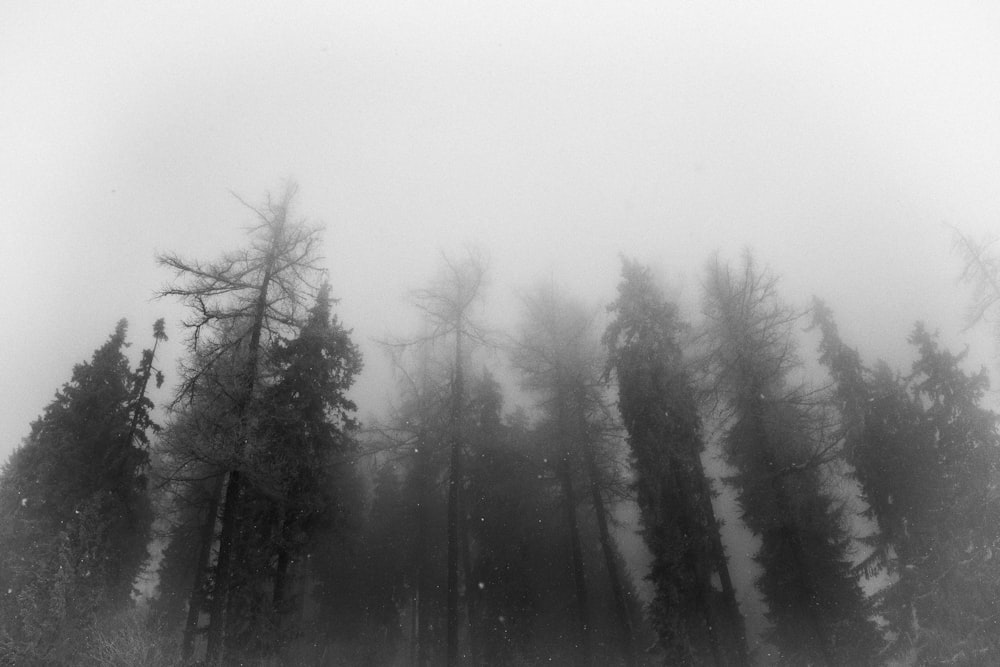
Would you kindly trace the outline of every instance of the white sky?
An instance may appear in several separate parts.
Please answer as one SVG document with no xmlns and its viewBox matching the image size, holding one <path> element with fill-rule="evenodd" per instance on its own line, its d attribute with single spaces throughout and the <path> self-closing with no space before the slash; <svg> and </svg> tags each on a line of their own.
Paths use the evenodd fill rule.
<svg viewBox="0 0 1000 667">
<path fill-rule="evenodd" d="M 368 369 L 358 386 L 363 415 L 387 393 L 385 365 L 371 339 L 399 329 L 408 290 L 428 282 L 440 253 L 474 243 L 492 256 L 494 304 L 504 313 L 515 291 L 550 276 L 598 304 L 613 298 L 621 252 L 652 263 L 694 299 L 703 264 L 715 248 L 732 258 L 747 244 L 782 277 L 786 298 L 802 303 L 816 292 L 833 306 L 845 337 L 861 346 L 864 356 L 906 361 L 903 341 L 915 319 L 925 319 L 957 346 L 968 289 L 955 284 L 959 268 L 944 221 L 981 236 L 1000 222 L 1000 7 L 997 3 L 711 2 L 423 2 L 391 3 L 15 2 L 0 6 L 0 283 L 4 295 L 0 350 L 0 459 L 5 459 L 78 362 L 88 358 L 122 316 L 130 319 L 133 351 L 149 345 L 152 320 L 168 316 L 172 354 L 181 351 L 180 309 L 149 297 L 169 276 L 154 264 L 154 252 L 170 250 L 205 259 L 241 244 L 248 217 L 229 190 L 255 202 L 290 176 L 300 182 L 299 213 L 327 225 L 326 254 L 341 316 L 367 354 Z M 976 358 L 986 363 L 995 352 L 977 337 Z"/>
</svg>

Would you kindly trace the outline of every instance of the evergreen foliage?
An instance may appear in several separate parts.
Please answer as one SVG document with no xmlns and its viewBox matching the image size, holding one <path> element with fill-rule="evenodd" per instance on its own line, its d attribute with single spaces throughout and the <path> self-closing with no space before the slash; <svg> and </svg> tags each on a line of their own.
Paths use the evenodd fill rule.
<svg viewBox="0 0 1000 667">
<path fill-rule="evenodd" d="M 679 340 L 685 329 L 674 305 L 666 301 L 647 268 L 624 259 L 617 300 L 608 308 L 615 316 L 603 338 L 609 352 L 609 368 L 618 380 L 618 405 L 629 440 L 635 492 L 642 519 L 643 537 L 654 559 L 648 577 L 656 590 L 649 612 L 671 664 L 739 663 L 747 661 L 743 623 L 735 598 L 711 502 L 710 489 L 700 458 L 704 447 L 700 417 L 693 384 L 684 362 Z M 717 576 L 723 591 L 715 591 L 710 580 Z"/>
<path fill-rule="evenodd" d="M 71 377 L 31 428 L 31 433 L 5 466 L 0 481 L 0 580 L 5 594 L 0 599 L 0 634 L 2 655 L 15 662 L 62 663 L 69 659 L 97 615 L 121 610 L 131 603 L 134 583 L 146 561 L 153 514 L 147 487 L 147 430 L 157 429 L 148 412 L 153 405 L 145 395 L 145 385 L 152 371 L 153 351 L 146 351 L 139 369 L 133 372 L 125 355 L 127 323 L 123 319 L 104 345 L 96 350 L 91 360 L 75 366 Z M 162 321 L 157 323 L 157 340 L 162 340 Z"/>
<path fill-rule="evenodd" d="M 729 412 L 723 445 L 727 462 L 736 472 L 726 481 L 735 489 L 743 521 L 762 542 L 756 558 L 763 571 L 756 583 L 767 604 L 771 625 L 764 638 L 778 649 L 781 664 L 863 665 L 875 662 L 880 639 L 850 561 L 851 543 L 842 504 L 834 493 L 835 476 L 826 464 L 835 460 L 837 442 L 825 422 L 825 417 L 800 389 L 789 383 L 789 375 L 798 365 L 789 328 L 797 317 L 778 300 L 774 278 L 758 269 L 748 254 L 737 271 L 717 260 L 709 266 L 704 308 L 712 376 Z"/>
<path fill-rule="evenodd" d="M 860 567 L 869 575 L 883 573 L 890 580 L 878 597 L 878 611 L 886 619 L 890 633 L 889 655 L 911 655 L 921 663 L 991 663 L 1000 653 L 996 637 L 997 620 L 998 568 L 992 556 L 1000 540 L 996 484 L 1000 470 L 1000 440 L 997 433 L 997 416 L 981 405 L 988 385 L 985 370 L 970 376 L 960 368 L 964 356 L 944 351 L 922 324 L 917 324 L 909 338 L 918 355 L 908 378 L 895 376 L 884 363 L 871 370 L 861 365 L 860 356 L 842 342 L 828 307 L 818 302 L 814 318 L 822 332 L 821 357 L 835 380 L 835 395 L 842 414 L 847 450 L 871 517 L 879 528 L 868 540 L 873 550 Z"/>
<path fill-rule="evenodd" d="M 689 328 L 646 267 L 626 259 L 603 339 L 595 332 L 600 312 L 546 286 L 529 293 L 506 369 L 495 363 L 479 310 L 487 268 L 479 255 L 444 261 L 438 279 L 414 294 L 424 334 L 389 347 L 401 383 L 398 406 L 378 427 L 361 431 L 350 391 L 362 367 L 360 352 L 339 320 L 319 261 L 320 231 L 290 218 L 294 189 L 251 210 L 257 218 L 245 247 L 208 263 L 161 255 L 178 280 L 159 293 L 178 297 L 188 308 L 188 348 L 165 430 L 158 436 L 148 392 L 164 380 L 155 363 L 165 323 L 153 325 L 154 345 L 130 368 L 124 320 L 60 390 L 0 472 L 0 663 L 21 665 L 134 664 L 589 665 L 743 665 L 766 662 L 786 665 L 991 664 L 1000 662 L 1000 439 L 985 370 L 972 373 L 920 323 L 908 337 L 914 361 L 903 375 L 882 362 L 869 366 L 842 341 L 830 309 L 816 301 L 812 321 L 820 337 L 818 358 L 833 382 L 811 391 L 793 331 L 800 317 L 778 299 L 776 280 L 747 254 L 741 264 L 711 263 L 706 276 L 701 323 Z M 754 535 L 762 606 L 732 583 L 717 512 Z M 999 263 L 984 246 L 957 235 L 968 279 L 976 285 L 972 320 L 986 319 L 1000 304 Z M 619 542 L 636 511 L 651 562 L 645 572 L 630 572 Z M 707 445 L 723 454 L 727 494 L 716 500 L 705 466 Z M 150 551 L 158 555 L 155 597 L 133 604 Z M 762 611 L 769 627 L 748 638 L 742 611 Z M 507 393 L 508 370 L 518 372 L 523 394 Z M 644 574 L 649 598 L 640 600 L 635 583 Z"/>
</svg>

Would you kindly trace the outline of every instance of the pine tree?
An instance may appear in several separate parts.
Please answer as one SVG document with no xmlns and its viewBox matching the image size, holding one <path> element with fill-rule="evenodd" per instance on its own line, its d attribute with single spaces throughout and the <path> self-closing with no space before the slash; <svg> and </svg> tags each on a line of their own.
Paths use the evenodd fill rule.
<svg viewBox="0 0 1000 667">
<path fill-rule="evenodd" d="M 650 612 L 671 664 L 702 664 L 712 659 L 716 664 L 746 664 L 747 658 L 743 626 L 710 497 L 710 486 L 700 459 L 704 446 L 694 387 L 686 368 L 678 339 L 685 330 L 674 305 L 666 301 L 647 268 L 624 259 L 617 300 L 608 308 L 615 316 L 603 337 L 609 351 L 609 370 L 613 370 L 618 380 L 618 405 L 628 436 L 635 477 L 634 487 L 642 519 L 643 537 L 653 557 L 650 576 L 655 593 Z M 712 588 L 711 579 L 717 575 L 722 587 L 721 595 Z"/>
<path fill-rule="evenodd" d="M 153 369 L 154 352 L 145 350 L 139 370 L 132 372 L 125 354 L 127 323 L 123 319 L 105 344 L 95 351 L 91 361 L 76 366 L 70 379 L 31 428 L 31 433 L 5 466 L 0 484 L 0 533 L 4 547 L 0 560 L 0 581 L 4 588 L 2 622 L 5 649 L 15 661 L 63 661 L 78 645 L 80 634 L 99 613 L 118 611 L 130 603 L 134 583 L 146 561 L 152 518 L 146 473 L 149 461 L 147 431 L 157 429 L 149 414 L 152 404 L 146 395 L 146 386 Z M 164 339 L 161 319 L 154 328 L 157 342 Z"/>
<path fill-rule="evenodd" d="M 727 462 L 736 471 L 728 481 L 736 491 L 744 522 L 762 541 L 756 559 L 763 571 L 756 583 L 768 606 L 767 618 L 773 626 L 764 637 L 779 650 L 782 664 L 871 664 L 880 640 L 850 561 L 851 539 L 841 505 L 830 489 L 835 479 L 828 464 L 836 461 L 836 443 L 818 406 L 811 405 L 802 391 L 789 383 L 789 375 L 798 365 L 789 328 L 797 317 L 778 301 L 774 278 L 758 270 L 748 254 L 737 273 L 717 261 L 709 266 L 704 307 L 711 366 L 717 390 L 730 410 L 723 445 Z"/>
<path fill-rule="evenodd" d="M 353 460 L 355 445 L 352 435 L 357 426 L 354 403 L 345 396 L 361 366 L 361 356 L 346 331 L 331 313 L 330 284 L 323 284 L 307 320 L 295 338 L 277 341 L 268 355 L 269 379 L 261 391 L 254 437 L 262 445 L 249 471 L 252 484 L 245 493 L 245 506 L 239 517 L 242 529 L 239 541 L 245 580 L 234 593 L 230 615 L 241 620 L 240 631 L 231 631 L 227 653 L 268 653 L 282 643 L 283 629 L 296 606 L 290 595 L 291 579 L 302 573 L 303 556 L 320 546 L 320 539 L 338 541 L 348 529 L 341 520 L 348 514 L 355 530 L 360 522 L 360 499 L 356 497 Z"/>
<path fill-rule="evenodd" d="M 830 310 L 818 301 L 813 318 L 822 331 L 821 358 L 835 380 L 835 395 L 842 415 L 847 455 L 878 531 L 868 539 L 873 551 L 861 565 L 868 575 L 884 572 L 890 581 L 879 597 L 878 611 L 886 619 L 891 639 L 889 655 L 910 656 L 922 663 L 960 662 L 989 663 L 998 652 L 995 634 L 998 569 L 992 552 L 1000 543 L 998 495 L 995 490 L 1000 468 L 996 415 L 981 406 L 987 386 L 985 371 L 970 376 L 959 368 L 963 356 L 943 351 L 923 326 L 918 324 L 909 338 L 919 354 L 909 378 L 900 378 L 881 362 L 873 372 L 862 365 L 859 354 L 842 343 Z"/>
<path fill-rule="evenodd" d="M 933 336 L 919 323 L 908 340 L 919 350 L 911 381 L 911 392 L 924 409 L 921 426 L 934 457 L 935 466 L 925 475 L 924 502 L 919 515 L 905 525 L 903 543 L 908 543 L 917 576 L 911 605 L 918 659 L 929 663 L 958 662 L 988 664 L 1000 659 L 1000 642 L 997 632 L 1000 622 L 1000 564 L 993 559 L 993 550 L 1000 547 L 1000 494 L 996 493 L 1000 475 L 1000 436 L 997 431 L 998 416 L 981 405 L 989 385 L 985 369 L 970 375 L 960 368 L 966 353 L 955 355 L 941 348 Z"/>
</svg>

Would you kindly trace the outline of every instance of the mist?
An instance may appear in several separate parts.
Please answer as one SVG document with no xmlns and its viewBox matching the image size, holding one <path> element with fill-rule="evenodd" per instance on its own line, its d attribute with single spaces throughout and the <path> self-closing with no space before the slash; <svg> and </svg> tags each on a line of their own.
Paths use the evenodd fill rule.
<svg viewBox="0 0 1000 667">
<path fill-rule="evenodd" d="M 678 3 L 505 5 L 448 3 L 140 8 L 110 0 L 91 7 L 11 6 L 0 10 L 0 200 L 0 283 L 8 287 L 0 359 L 0 516 L 0 661 L 47 664 L 856 664 L 985 663 L 995 654 L 994 584 L 997 372 L 994 184 L 1000 176 L 1000 13 L 983 6 Z"/>
</svg>

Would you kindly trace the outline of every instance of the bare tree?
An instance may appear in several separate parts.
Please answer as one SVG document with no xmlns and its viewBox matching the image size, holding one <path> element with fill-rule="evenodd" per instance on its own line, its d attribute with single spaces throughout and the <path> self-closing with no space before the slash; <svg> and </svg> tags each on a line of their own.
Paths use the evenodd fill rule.
<svg viewBox="0 0 1000 667">
<path fill-rule="evenodd" d="M 463 477 L 463 434 L 466 364 L 473 345 L 487 343 L 487 332 L 477 318 L 475 307 L 481 302 L 486 283 L 487 269 L 486 260 L 474 250 L 470 250 L 459 260 L 443 254 L 441 271 L 429 287 L 415 292 L 413 296 L 415 305 L 424 315 L 428 332 L 422 336 L 393 344 L 397 348 L 407 348 L 450 340 L 455 347 L 450 381 L 448 502 L 447 508 L 447 665 L 454 665 L 458 663 L 459 597 L 460 552 L 466 540 L 461 530 L 461 485 Z M 466 605 L 473 605 L 473 591 L 466 584 Z M 466 565 L 465 571 L 468 578 L 470 568 Z"/>
<path fill-rule="evenodd" d="M 594 326 L 594 316 L 583 307 L 561 295 L 550 286 L 539 289 L 525 300 L 526 314 L 521 333 L 513 348 L 513 364 L 523 373 L 526 388 L 538 393 L 543 411 L 552 422 L 559 452 L 555 473 L 560 485 L 570 546 L 570 558 L 576 596 L 576 614 L 580 664 L 588 664 L 593 660 L 591 641 L 592 628 L 577 512 L 577 483 L 582 479 L 591 497 L 604 559 L 615 604 L 615 617 L 619 627 L 623 654 L 628 664 L 635 664 L 631 620 L 621 573 L 616 563 L 616 550 L 609 531 L 609 513 L 605 504 L 604 473 L 597 462 L 598 445 L 608 437 L 609 410 L 603 398 L 601 378 L 604 364 Z"/>
<path fill-rule="evenodd" d="M 961 276 L 962 281 L 973 286 L 973 298 L 967 313 L 967 326 L 971 327 L 979 322 L 988 321 L 994 328 L 994 334 L 1000 344 L 1000 317 L 997 311 L 1000 300 L 1000 258 L 995 253 L 992 247 L 996 243 L 996 238 L 986 238 L 981 241 L 975 241 L 955 227 L 951 227 L 953 235 L 953 248 L 961 258 L 964 264 Z"/>
<path fill-rule="evenodd" d="M 245 480 L 246 459 L 252 434 L 250 407 L 264 370 L 260 355 L 265 343 L 298 325 L 306 303 L 311 300 L 320 270 L 318 252 L 321 237 L 318 229 L 289 219 L 296 186 L 290 184 L 278 200 L 267 198 L 261 207 L 242 202 L 255 214 L 256 222 L 250 227 L 250 247 L 226 254 L 211 263 L 184 259 L 172 252 L 158 257 L 159 263 L 175 272 L 175 281 L 162 289 L 158 295 L 176 297 L 192 311 L 184 326 L 189 330 L 188 347 L 192 363 L 185 370 L 174 404 L 192 400 L 204 375 L 236 361 L 237 382 L 228 398 L 228 411 L 235 416 L 238 424 L 225 466 L 218 472 L 227 476 L 224 493 L 208 631 L 208 661 L 213 664 L 221 659 L 227 598 L 231 584 L 234 541 Z"/>
</svg>

